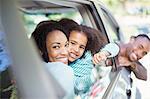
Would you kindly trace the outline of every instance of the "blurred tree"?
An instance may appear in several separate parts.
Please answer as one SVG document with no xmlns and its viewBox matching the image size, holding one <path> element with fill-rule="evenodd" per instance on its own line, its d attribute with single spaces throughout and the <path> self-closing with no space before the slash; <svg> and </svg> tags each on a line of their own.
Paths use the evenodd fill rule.
<svg viewBox="0 0 150 99">
<path fill-rule="evenodd" d="M 126 10 L 126 3 L 130 0 L 119 0 L 119 2 L 124 10 L 125 8 Z"/>
<path fill-rule="evenodd" d="M 125 9 L 126 11 L 125 7 L 126 9 L 126 3 L 130 0 L 103 0 L 104 3 L 110 8 L 111 12 L 116 13 L 122 13 L 122 14 L 126 13 Z M 117 8 L 118 10 L 116 10 Z M 118 8 L 119 8 L 120 9 L 118 9 Z"/>
</svg>

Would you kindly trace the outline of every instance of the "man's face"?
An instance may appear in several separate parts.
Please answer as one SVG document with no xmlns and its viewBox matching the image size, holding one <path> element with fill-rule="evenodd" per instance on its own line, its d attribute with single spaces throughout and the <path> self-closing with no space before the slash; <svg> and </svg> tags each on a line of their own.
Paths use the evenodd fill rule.
<svg viewBox="0 0 150 99">
<path fill-rule="evenodd" d="M 150 51 L 150 41 L 145 37 L 138 37 L 136 38 L 132 38 L 129 43 L 129 47 L 128 45 L 127 49 L 126 53 L 127 52 L 128 59 L 133 62 L 134 61 L 136 61 L 140 59 Z"/>
</svg>

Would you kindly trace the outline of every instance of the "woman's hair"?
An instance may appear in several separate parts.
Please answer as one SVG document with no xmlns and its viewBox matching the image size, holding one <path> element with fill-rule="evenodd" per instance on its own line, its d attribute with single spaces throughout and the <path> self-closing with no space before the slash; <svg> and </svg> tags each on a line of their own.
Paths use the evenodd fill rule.
<svg viewBox="0 0 150 99">
<path fill-rule="evenodd" d="M 45 62 L 49 62 L 48 54 L 46 46 L 46 39 L 48 34 L 55 30 L 57 30 L 61 31 L 66 35 L 67 34 L 65 30 L 57 21 L 49 20 L 47 21 L 43 21 L 38 24 L 32 34 L 31 37 L 32 38 L 34 39 L 36 44 L 42 55 L 42 57 Z"/>
<path fill-rule="evenodd" d="M 99 31 L 93 28 L 83 25 L 82 26 L 81 24 L 82 30 L 85 34 L 87 36 L 88 40 L 85 51 L 90 50 L 93 55 L 98 52 L 99 52 L 100 49 L 106 44 L 106 40 L 104 35 Z"/>
</svg>

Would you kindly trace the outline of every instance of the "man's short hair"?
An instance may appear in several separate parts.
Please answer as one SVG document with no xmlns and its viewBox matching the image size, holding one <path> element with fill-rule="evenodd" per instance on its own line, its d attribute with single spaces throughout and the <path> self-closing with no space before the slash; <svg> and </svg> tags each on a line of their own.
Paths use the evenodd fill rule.
<svg viewBox="0 0 150 99">
<path fill-rule="evenodd" d="M 148 35 L 144 34 L 140 34 L 134 37 L 136 38 L 140 37 L 144 37 L 147 38 L 150 42 L 150 37 Z"/>
</svg>

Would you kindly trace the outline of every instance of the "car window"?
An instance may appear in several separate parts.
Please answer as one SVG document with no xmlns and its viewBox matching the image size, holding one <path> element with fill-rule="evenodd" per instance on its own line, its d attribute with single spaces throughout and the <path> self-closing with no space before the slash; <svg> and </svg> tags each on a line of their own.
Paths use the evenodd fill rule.
<svg viewBox="0 0 150 99">
<path fill-rule="evenodd" d="M 101 8 L 102 10 L 102 12 L 104 16 L 103 20 L 107 33 L 109 38 L 112 42 L 117 41 L 120 39 L 118 38 L 116 28 L 118 27 L 116 27 L 114 22 L 113 24 L 113 18 L 112 20 L 110 15 L 109 17 L 109 13 L 106 12 L 105 9 Z"/>
<path fill-rule="evenodd" d="M 117 34 L 116 36 L 116 31 L 114 31 L 114 27 L 112 27 L 111 23 L 110 25 L 110 20 L 109 20 L 107 15 L 105 15 L 107 14 L 103 12 L 104 16 L 104 21 L 103 19 L 105 26 L 105 27 L 109 37 L 110 38 L 114 41 L 117 41 L 118 39 Z"/>
<path fill-rule="evenodd" d="M 61 9 L 61 11 L 58 10 L 60 9 L 55 10 L 51 10 L 54 8 L 48 9 L 51 11 L 41 11 L 41 9 L 37 9 L 35 12 L 34 10 L 30 11 L 29 9 L 24 11 L 21 11 L 24 24 L 25 28 L 27 32 L 28 37 L 32 36 L 31 35 L 31 34 L 35 28 L 38 23 L 45 20 L 59 20 L 63 18 L 67 18 L 75 20 L 77 23 L 81 24 L 83 21 L 83 19 L 80 14 L 78 10 L 71 8 L 65 8 L 65 7 Z M 28 12 L 29 11 L 31 12 Z"/>
<path fill-rule="evenodd" d="M 73 7 L 63 6 L 63 4 L 61 5 L 54 5 L 53 3 L 47 3 L 47 7 L 48 5 L 49 4 L 50 8 L 44 8 L 42 7 L 35 10 L 33 10 L 34 8 L 29 9 L 25 8 L 21 8 L 21 10 L 22 16 L 24 20 L 24 24 L 27 30 L 28 34 L 29 37 L 37 24 L 41 21 L 46 20 L 60 20 L 62 18 L 69 18 L 75 20 L 77 23 L 82 24 L 93 27 L 95 28 L 96 24 L 95 19 L 95 17 L 98 17 L 93 13 L 92 9 L 91 11 L 93 5 L 92 4 L 88 5 L 83 4 L 83 5 L 78 4 L 80 5 Z M 111 72 L 111 66 L 109 67 L 103 67 L 99 69 L 101 72 L 101 74 L 100 74 L 102 77 L 106 76 L 105 79 L 103 79 L 101 83 L 104 84 L 104 89 L 101 93 L 101 97 L 103 95 L 109 84 L 111 80 L 109 76 L 109 72 Z M 114 40 L 117 40 L 117 37 L 115 31 L 114 32 L 114 27 L 112 27 L 111 22 L 109 18 L 105 12 L 103 12 L 104 17 L 105 17 L 103 21 L 106 26 L 105 29 L 110 34 L 110 38 Z M 46 2 L 42 2 L 41 0 L 40 4 L 44 4 Z M 98 23 L 101 24 L 103 23 Z"/>
</svg>

